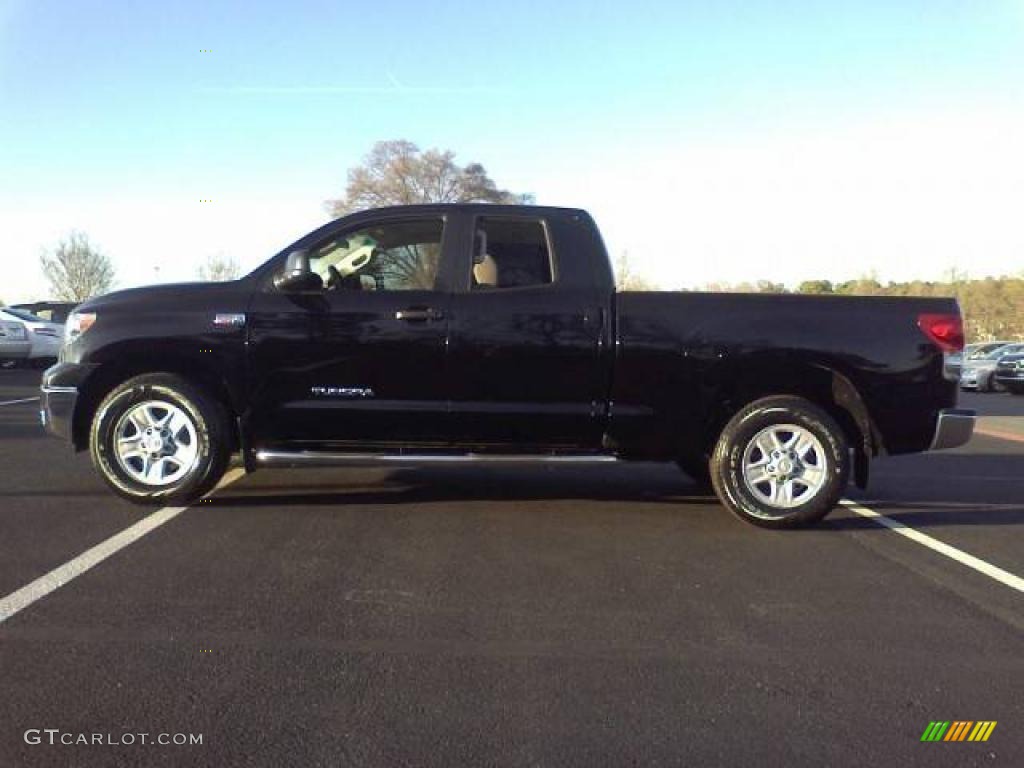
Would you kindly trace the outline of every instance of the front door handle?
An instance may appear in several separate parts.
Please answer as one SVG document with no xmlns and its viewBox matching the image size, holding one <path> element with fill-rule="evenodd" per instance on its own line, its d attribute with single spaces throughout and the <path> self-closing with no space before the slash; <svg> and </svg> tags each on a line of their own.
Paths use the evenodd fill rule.
<svg viewBox="0 0 1024 768">
<path fill-rule="evenodd" d="M 409 321 L 418 321 L 439 320 L 444 318 L 444 312 L 433 308 L 410 308 L 402 310 L 395 311 L 395 318 L 398 320 Z"/>
</svg>

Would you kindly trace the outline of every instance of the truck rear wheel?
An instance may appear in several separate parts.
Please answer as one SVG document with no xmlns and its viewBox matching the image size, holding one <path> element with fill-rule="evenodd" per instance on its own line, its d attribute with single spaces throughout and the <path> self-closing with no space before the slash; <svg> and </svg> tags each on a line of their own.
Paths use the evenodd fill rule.
<svg viewBox="0 0 1024 768">
<path fill-rule="evenodd" d="M 850 450 L 843 430 L 824 410 L 802 398 L 790 396 L 772 396 L 750 403 L 731 419 L 719 437 L 711 461 L 711 477 L 717 497 L 730 511 L 747 522 L 766 528 L 789 528 L 807 525 L 819 521 L 833 509 L 846 487 L 850 469 Z"/>
<path fill-rule="evenodd" d="M 203 495 L 213 488 L 225 471 L 230 457 L 228 418 L 222 405 L 185 379 L 171 374 L 147 374 L 130 379 L 107 395 L 95 413 L 90 432 L 90 451 L 93 462 L 103 478 L 117 494 L 136 503 L 153 504 L 188 502 Z"/>
</svg>

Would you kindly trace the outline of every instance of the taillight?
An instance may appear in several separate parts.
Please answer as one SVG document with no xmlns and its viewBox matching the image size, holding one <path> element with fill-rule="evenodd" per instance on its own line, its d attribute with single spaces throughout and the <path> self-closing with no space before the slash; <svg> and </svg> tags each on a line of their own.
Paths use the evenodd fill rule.
<svg viewBox="0 0 1024 768">
<path fill-rule="evenodd" d="M 917 325 L 944 352 L 948 353 L 961 351 L 964 346 L 964 336 L 962 320 L 960 314 L 935 314 L 925 313 L 918 316 Z"/>
</svg>

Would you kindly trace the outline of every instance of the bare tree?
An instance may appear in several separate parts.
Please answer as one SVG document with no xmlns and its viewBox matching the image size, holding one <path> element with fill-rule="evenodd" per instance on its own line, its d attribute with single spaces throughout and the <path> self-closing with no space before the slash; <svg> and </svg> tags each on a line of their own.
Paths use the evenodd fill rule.
<svg viewBox="0 0 1024 768">
<path fill-rule="evenodd" d="M 649 280 L 634 272 L 630 262 L 628 251 L 623 250 L 620 254 L 615 264 L 615 278 L 616 286 L 619 291 L 646 291 L 657 290 L 656 286 Z"/>
<path fill-rule="evenodd" d="M 76 230 L 69 233 L 52 252 L 44 252 L 40 258 L 42 270 L 50 285 L 52 295 L 61 301 L 78 302 L 109 291 L 114 282 L 115 272 L 110 259 L 91 244 L 86 234 Z"/>
<path fill-rule="evenodd" d="M 240 276 L 240 267 L 234 259 L 219 253 L 209 255 L 205 263 L 198 268 L 197 273 L 200 280 L 210 282 L 217 282 L 233 280 Z"/>
<path fill-rule="evenodd" d="M 455 153 L 450 150 L 431 149 L 423 151 L 414 143 L 404 140 L 378 141 L 361 164 L 348 171 L 346 191 L 343 197 L 327 201 L 326 205 L 331 215 L 340 216 L 362 209 L 392 205 L 471 202 L 522 204 L 532 202 L 531 195 L 517 194 L 498 188 L 481 164 L 473 162 L 461 167 L 455 161 Z"/>
<path fill-rule="evenodd" d="M 325 202 L 327 209 L 333 216 L 342 216 L 355 211 L 381 206 L 438 203 L 457 203 L 478 202 L 502 204 L 528 204 L 534 202 L 531 195 L 514 193 L 498 188 L 481 163 L 472 162 L 464 166 L 457 165 L 454 151 L 433 149 L 423 151 L 414 143 L 404 140 L 378 141 L 361 164 L 348 170 L 346 190 L 343 197 Z M 405 246 L 398 252 L 394 252 L 386 265 L 373 265 L 366 271 L 380 279 L 427 287 L 432 284 L 440 249 L 427 244 Z"/>
</svg>

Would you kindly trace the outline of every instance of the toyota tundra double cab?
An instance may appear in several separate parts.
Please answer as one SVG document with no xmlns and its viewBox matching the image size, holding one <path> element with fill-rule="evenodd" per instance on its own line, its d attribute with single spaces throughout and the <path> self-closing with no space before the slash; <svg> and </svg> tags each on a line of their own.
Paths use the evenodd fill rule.
<svg viewBox="0 0 1024 768">
<path fill-rule="evenodd" d="M 963 348 L 960 312 L 954 299 L 641 292 L 616 292 L 608 257 L 595 222 L 582 209 L 459 204 L 397 207 L 359 212 L 312 231 L 239 281 L 207 284 L 164 285 L 114 292 L 83 303 L 70 318 L 60 361 L 43 375 L 41 417 L 48 430 L 86 451 L 113 491 L 135 502 L 184 504 L 211 491 L 236 453 L 248 472 L 260 467 L 448 462 L 565 464 L 638 461 L 674 462 L 698 482 L 710 485 L 728 510 L 763 527 L 790 527 L 818 521 L 834 507 L 851 478 L 863 488 L 872 457 L 954 447 L 970 439 L 975 414 L 955 407 L 959 384 L 944 374 L 944 354 Z"/>
</svg>

